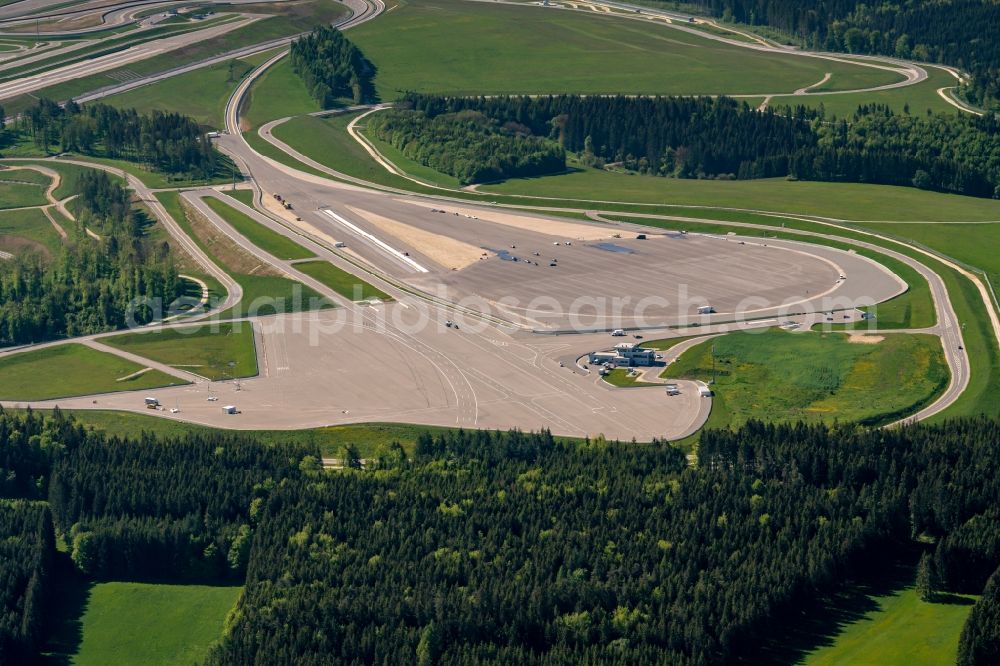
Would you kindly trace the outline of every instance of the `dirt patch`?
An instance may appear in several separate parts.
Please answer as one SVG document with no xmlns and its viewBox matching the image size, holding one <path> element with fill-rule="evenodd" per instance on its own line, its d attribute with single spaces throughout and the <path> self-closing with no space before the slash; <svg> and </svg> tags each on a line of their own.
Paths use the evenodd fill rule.
<svg viewBox="0 0 1000 666">
<path fill-rule="evenodd" d="M 35 253 L 47 260 L 51 259 L 51 254 L 47 247 L 42 244 L 32 240 L 17 236 L 7 235 L 0 235 L 0 251 L 16 257 L 22 255 L 30 253 Z"/>
<path fill-rule="evenodd" d="M 283 274 L 262 263 L 258 258 L 243 250 L 237 245 L 225 234 L 186 202 L 182 202 L 185 213 L 194 233 L 202 242 L 210 255 L 214 256 L 222 266 L 230 272 L 267 276 L 282 276 Z"/>
<path fill-rule="evenodd" d="M 572 222 L 533 217 L 500 211 L 476 209 L 459 207 L 450 204 L 445 206 L 446 212 L 478 217 L 478 219 L 547 235 L 557 238 L 575 240 L 598 240 L 612 238 L 615 231 L 611 229 L 604 229 L 600 227 Z M 397 201 L 426 208 L 439 208 L 441 204 L 435 204 L 418 201 L 401 200 Z"/>
<path fill-rule="evenodd" d="M 851 334 L 848 337 L 849 342 L 859 344 L 877 344 L 881 342 L 885 339 L 884 336 L 878 335 Z"/>
<path fill-rule="evenodd" d="M 363 210 L 348 206 L 349 210 L 385 232 L 409 245 L 445 269 L 462 269 L 479 261 L 484 254 L 482 249 L 467 243 L 439 234 L 431 232 Z"/>
</svg>

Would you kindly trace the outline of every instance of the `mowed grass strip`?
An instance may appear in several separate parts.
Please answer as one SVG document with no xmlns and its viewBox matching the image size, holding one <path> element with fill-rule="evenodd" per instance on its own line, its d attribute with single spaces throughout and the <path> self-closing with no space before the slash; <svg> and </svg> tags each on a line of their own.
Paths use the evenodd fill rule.
<svg viewBox="0 0 1000 666">
<path fill-rule="evenodd" d="M 419 2 L 400 2 L 397 8 L 374 21 L 350 30 L 350 38 L 377 67 L 376 85 L 382 100 L 392 100 L 405 91 L 462 94 L 622 93 L 627 94 L 764 94 L 788 92 L 819 82 L 829 71 L 842 87 L 861 87 L 902 80 L 897 74 L 857 65 L 784 54 L 759 52 L 650 22 L 536 6 L 517 6 L 449 0 L 430 0 Z"/>
<path fill-rule="evenodd" d="M 128 360 L 78 344 L 66 344 L 20 353 L 0 358 L 0 400 L 36 401 L 93 394 L 146 389 L 186 384 L 184 380 L 153 370 L 138 374 L 144 367 Z"/>
<path fill-rule="evenodd" d="M 268 228 L 236 208 L 217 198 L 209 196 L 202 199 L 213 211 L 256 246 L 280 259 L 295 260 L 315 257 L 315 254 L 288 238 Z"/>
<path fill-rule="evenodd" d="M 82 640 L 71 662 L 78 666 L 104 666 L 110 664 L 151 666 L 202 663 L 212 643 L 221 637 L 226 616 L 241 594 L 242 587 L 217 587 L 198 585 L 170 585 L 122 582 L 98 583 L 91 588 L 80 623 Z"/>
<path fill-rule="evenodd" d="M 774 329 L 761 332 L 732 333 L 708 340 L 687 350 L 662 372 L 664 377 L 710 381 L 715 377 L 713 406 L 707 427 L 735 427 L 752 418 L 764 418 L 771 421 L 844 422 L 882 423 L 905 416 L 926 404 L 947 385 L 949 375 L 938 337 L 921 334 L 900 334 L 872 337 L 868 343 L 852 342 L 846 333 L 793 333 Z"/>
<path fill-rule="evenodd" d="M 385 301 L 392 300 L 392 297 L 381 290 L 358 277 L 347 272 L 327 261 L 315 261 L 296 263 L 295 268 L 317 280 L 347 299 L 354 301 L 377 299 Z"/>
<path fill-rule="evenodd" d="M 238 190 L 226 189 L 223 193 L 249 207 L 253 207 L 254 203 L 254 191 L 248 189 Z"/>
<path fill-rule="evenodd" d="M 155 195 L 170 214 L 199 247 L 236 281 L 243 288 L 243 297 L 237 305 L 218 315 L 221 318 L 265 315 L 323 309 L 335 307 L 333 303 L 306 285 L 278 274 L 255 258 L 233 246 L 232 242 L 212 225 L 196 216 L 189 217 L 188 213 L 182 205 L 178 192 L 160 192 Z"/>
<path fill-rule="evenodd" d="M 251 322 L 232 322 L 131 333 L 102 339 L 104 344 L 215 380 L 255 376 L 258 372 L 254 335 Z"/>
</svg>

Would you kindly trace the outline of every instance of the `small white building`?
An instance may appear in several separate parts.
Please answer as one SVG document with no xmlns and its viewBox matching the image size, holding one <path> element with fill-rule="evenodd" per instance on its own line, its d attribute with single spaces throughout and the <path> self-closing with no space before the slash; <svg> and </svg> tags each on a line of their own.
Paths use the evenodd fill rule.
<svg viewBox="0 0 1000 666">
<path fill-rule="evenodd" d="M 599 365 L 608 364 L 618 367 L 633 367 L 654 365 L 656 361 L 656 352 L 652 349 L 646 349 L 631 342 L 615 344 L 614 351 L 602 351 L 589 353 L 589 359 L 590 363 Z"/>
</svg>

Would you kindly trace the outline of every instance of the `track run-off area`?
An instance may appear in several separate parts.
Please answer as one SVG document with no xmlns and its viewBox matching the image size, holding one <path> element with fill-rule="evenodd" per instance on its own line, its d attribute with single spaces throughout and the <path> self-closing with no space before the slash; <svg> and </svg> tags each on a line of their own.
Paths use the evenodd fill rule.
<svg viewBox="0 0 1000 666">
<path fill-rule="evenodd" d="M 252 130 L 270 149 L 265 154 L 244 136 L 241 115 L 254 84 L 287 56 L 283 49 L 245 75 L 228 100 L 218 147 L 234 160 L 253 192 L 253 208 L 228 198 L 222 186 L 181 190 L 181 205 L 248 256 L 319 293 L 336 307 L 290 314 L 238 316 L 232 322 L 252 329 L 259 374 L 239 381 L 211 381 L 195 369 L 159 362 L 104 343 L 118 331 L 36 345 L 31 350 L 79 343 L 176 377 L 178 386 L 35 401 L 4 400 L 4 406 L 116 410 L 150 413 L 169 419 L 236 429 L 293 429 L 361 422 L 394 422 L 470 428 L 548 428 L 555 434 L 639 440 L 682 439 L 700 430 L 713 406 L 696 381 L 650 376 L 652 387 L 614 388 L 586 363 L 587 355 L 623 341 L 687 339 L 673 353 L 720 334 L 782 327 L 808 335 L 835 315 L 838 324 L 858 322 L 861 308 L 899 297 L 909 285 L 878 261 L 879 255 L 908 266 L 927 282 L 935 309 L 932 327 L 880 330 L 877 321 L 850 335 L 880 336 L 919 333 L 937 336 L 950 374 L 946 387 L 904 420 L 932 418 L 959 402 L 976 373 L 990 370 L 974 365 L 942 266 L 974 284 L 996 348 L 1000 327 L 995 300 L 985 279 L 959 263 L 916 244 L 868 231 L 836 218 L 727 207 L 721 210 L 775 217 L 775 225 L 691 216 L 643 212 L 641 202 L 499 196 L 444 187 L 406 173 L 358 130 L 359 115 L 347 130 L 374 162 L 405 185 L 386 185 L 330 168 L 278 140 L 271 131 L 287 118 L 276 119 Z M 847 90 L 817 90 L 829 77 L 791 90 L 740 95 L 767 100 L 775 96 L 847 95 L 892 90 L 926 82 L 928 66 L 897 60 L 795 50 L 745 34 L 732 38 L 700 30 L 692 16 L 614 3 L 564 2 L 537 3 L 536 11 L 583 12 L 673 30 L 755 52 L 869 68 L 892 74 L 896 81 Z M 210 310 L 146 328 L 179 330 L 223 317 L 244 297 L 240 282 L 199 244 L 157 195 L 163 193 L 130 174 L 80 158 L 55 160 L 101 168 L 120 174 L 180 247 L 227 292 Z M 351 298 L 321 279 L 302 261 L 276 256 L 220 215 L 212 200 L 224 201 L 264 228 L 377 289 L 389 298 Z M 90 3 L 63 16 L 39 0 L 22 0 L 0 10 L 0 31 L 38 16 L 51 20 L 97 13 L 103 28 L 143 20 L 138 11 L 166 8 L 170 3 Z M 48 75 L 82 76 L 105 66 L 98 57 L 0 83 L 0 97 L 28 92 Z M 234 57 L 227 53 L 83 96 L 84 102 L 133 89 Z M 350 13 L 337 22 L 345 30 L 377 18 L 387 10 L 382 1 L 346 0 Z M 286 45 L 287 39 L 241 49 L 240 54 L 261 53 Z M 723 233 L 679 231 L 694 224 L 725 226 Z M 779 240 L 765 233 L 796 220 L 810 229 L 785 228 Z M 174 409 L 148 412 L 142 398 L 149 396 Z M 244 16 L 213 29 L 228 30 L 256 19 Z M 295 205 L 292 211 L 274 204 L 277 193 Z M 659 384 L 678 384 L 680 395 L 668 395 Z M 943 92 L 940 96 L 960 110 L 974 112 Z M 202 39 L 202 30 L 169 39 Z M 234 416 L 219 409 L 230 403 L 239 409 Z M 704 303 L 712 303 L 714 313 L 698 314 Z M 0 351 L 0 360 L 27 350 Z M 640 211 L 623 214 L 623 204 Z"/>
</svg>

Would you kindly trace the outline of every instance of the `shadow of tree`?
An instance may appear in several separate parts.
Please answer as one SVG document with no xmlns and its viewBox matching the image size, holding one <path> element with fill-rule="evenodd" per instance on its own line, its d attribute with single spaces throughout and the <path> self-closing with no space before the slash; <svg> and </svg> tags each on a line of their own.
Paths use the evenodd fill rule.
<svg viewBox="0 0 1000 666">
<path fill-rule="evenodd" d="M 908 548 L 896 558 L 887 558 L 884 564 L 874 566 L 864 573 L 846 581 L 841 589 L 817 598 L 815 603 L 798 611 L 798 614 L 783 619 L 788 628 L 777 633 L 753 654 L 744 656 L 738 663 L 752 665 L 801 663 L 806 655 L 821 648 L 833 645 L 839 634 L 849 625 L 881 609 L 876 598 L 899 594 L 913 585 L 919 553 L 918 549 Z M 965 599 L 960 597 L 953 603 L 966 603 Z"/>
<path fill-rule="evenodd" d="M 49 601 L 49 609 L 47 626 L 48 636 L 36 663 L 42 666 L 58 666 L 71 664 L 72 659 L 78 652 L 83 639 L 82 626 L 82 618 L 88 606 L 93 582 L 83 577 L 75 568 L 67 553 L 60 553 L 57 559 L 56 572 L 54 578 L 53 593 Z"/>
</svg>

